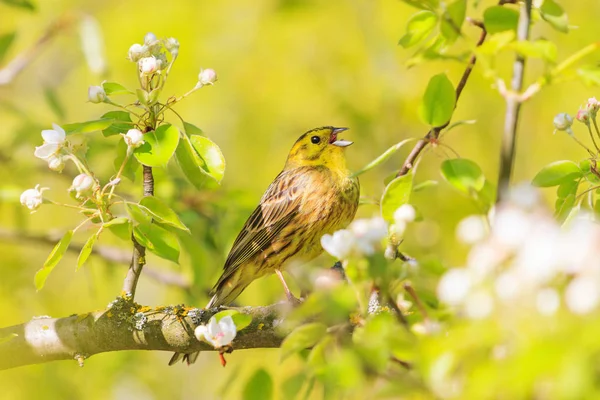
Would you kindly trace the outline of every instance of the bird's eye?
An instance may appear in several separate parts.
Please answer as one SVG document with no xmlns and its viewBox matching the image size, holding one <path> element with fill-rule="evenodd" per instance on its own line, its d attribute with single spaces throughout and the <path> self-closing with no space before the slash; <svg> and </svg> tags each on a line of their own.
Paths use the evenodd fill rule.
<svg viewBox="0 0 600 400">
<path fill-rule="evenodd" d="M 316 144 L 320 143 L 320 137 L 318 136 L 312 136 L 311 138 L 311 142 L 314 144 Z"/>
</svg>

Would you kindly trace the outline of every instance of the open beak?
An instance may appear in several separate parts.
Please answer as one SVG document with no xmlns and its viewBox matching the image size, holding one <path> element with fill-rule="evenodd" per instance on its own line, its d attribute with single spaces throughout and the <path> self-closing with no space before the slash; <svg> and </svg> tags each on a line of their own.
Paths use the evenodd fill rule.
<svg viewBox="0 0 600 400">
<path fill-rule="evenodd" d="M 338 134 L 344 131 L 348 130 L 348 128 L 334 128 L 332 131 L 330 138 L 330 144 L 340 147 L 346 147 L 352 145 L 353 143 L 352 141 L 342 140 L 343 139 L 338 139 Z"/>
</svg>

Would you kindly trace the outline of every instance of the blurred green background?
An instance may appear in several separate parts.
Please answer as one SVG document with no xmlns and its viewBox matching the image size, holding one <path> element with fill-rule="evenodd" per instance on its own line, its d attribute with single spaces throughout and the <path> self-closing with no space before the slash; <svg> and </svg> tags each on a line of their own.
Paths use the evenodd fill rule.
<svg viewBox="0 0 600 400">
<path fill-rule="evenodd" d="M 183 118 L 196 125 L 220 146 L 228 163 L 222 188 L 199 193 L 173 168 L 156 172 L 156 195 L 167 200 L 191 228 L 192 236 L 180 236 L 183 252 L 180 265 L 170 264 L 151 255 L 147 259 L 155 274 L 162 274 L 162 281 L 143 274 L 136 301 L 150 305 L 185 303 L 202 307 L 207 301 L 206 292 L 217 279 L 230 244 L 262 193 L 282 167 L 291 144 L 302 132 L 321 125 L 346 126 L 352 129 L 347 137 L 357 143 L 347 151 L 350 167 L 356 170 L 402 139 L 423 136 L 427 129 L 417 116 L 418 105 L 430 76 L 443 71 L 456 83 L 465 66 L 457 62 L 438 61 L 407 68 L 405 64 L 415 50 L 404 50 L 397 44 L 414 9 L 397 0 L 308 0 L 180 1 L 172 3 L 153 1 L 82 1 L 48 0 L 36 2 L 34 12 L 0 2 L 0 35 L 15 31 L 18 35 L 0 67 L 26 52 L 50 25 L 60 19 L 68 25 L 37 52 L 32 62 L 8 84 L 0 86 L 0 253 L 0 326 L 18 324 L 38 315 L 61 316 L 103 308 L 120 292 L 127 265 L 92 257 L 84 269 L 75 273 L 76 253 L 70 253 L 54 271 L 43 290 L 36 294 L 32 279 L 51 249 L 51 244 L 21 240 L 20 236 L 43 235 L 56 238 L 80 219 L 75 212 L 49 205 L 32 215 L 17 203 L 20 192 L 39 183 L 52 189 L 46 193 L 54 200 L 68 202 L 67 188 L 76 172 L 68 167 L 61 175 L 49 171 L 43 161 L 33 157 L 34 146 L 41 144 L 40 131 L 56 124 L 96 119 L 111 108 L 87 102 L 87 88 L 106 79 L 133 88 L 137 83 L 135 65 L 126 59 L 129 45 L 142 42 L 145 32 L 178 39 L 182 47 L 164 93 L 169 96 L 184 93 L 195 85 L 200 68 L 215 68 L 220 79 L 214 87 L 203 88 L 176 108 Z M 223 370 L 215 353 L 203 354 L 195 366 L 166 367 L 170 354 L 131 352 L 97 354 L 81 369 L 76 362 L 63 361 L 0 372 L 0 399 L 36 398 L 141 399 L 178 398 L 237 398 L 254 369 L 261 366 L 270 372 L 277 386 L 297 369 L 293 359 L 280 364 L 278 350 L 234 351 Z M 416 181 L 439 180 L 439 162 L 455 155 L 446 146 L 481 165 L 487 177 L 495 181 L 504 113 L 503 100 L 477 67 L 463 94 L 453 119 L 475 119 L 478 123 L 459 127 L 442 138 L 445 145 L 428 149 L 418 169 Z M 552 116 L 561 111 L 572 113 L 597 91 L 574 81 L 552 85 L 523 106 L 514 182 L 527 181 L 543 166 L 552 160 L 583 157 L 580 149 L 565 135 L 552 136 Z M 420 258 L 435 254 L 450 266 L 462 263 L 467 250 L 453 237 L 457 221 L 476 210 L 472 202 L 440 182 L 439 186 L 415 194 L 413 201 L 425 218 L 415 225 L 403 249 Z M 549 38 L 558 45 L 559 61 L 596 38 L 600 3 L 592 0 L 563 3 L 575 29 L 565 36 L 540 23 L 532 30 L 532 38 Z M 78 22 L 87 16 L 95 18 L 101 29 L 107 68 L 103 73 L 91 72 L 83 54 Z M 95 133 L 87 135 L 90 165 L 103 182 L 113 174 L 115 137 L 108 140 Z M 409 147 L 361 178 L 363 197 L 378 199 L 384 187 L 383 179 L 399 168 Z M 269 277 L 254 283 L 238 300 L 243 305 L 267 304 L 283 298 L 277 278 Z M 543 65 L 532 61 L 525 80 L 532 82 L 543 70 Z M 102 246 L 126 246 L 106 232 L 99 242 Z M 122 184 L 133 197 L 141 196 L 139 181 Z M 469 8 L 467 15 L 480 18 L 482 9 L 494 2 L 482 1 L 477 9 Z M 478 29 L 465 25 L 464 31 L 471 43 L 480 35 Z M 364 205 L 358 215 L 371 216 L 377 212 L 377 206 Z M 511 56 L 507 55 L 498 68 L 509 76 Z M 333 259 L 323 256 L 312 264 L 327 267 Z M 164 275 L 176 275 L 180 286 L 165 283 Z"/>
</svg>

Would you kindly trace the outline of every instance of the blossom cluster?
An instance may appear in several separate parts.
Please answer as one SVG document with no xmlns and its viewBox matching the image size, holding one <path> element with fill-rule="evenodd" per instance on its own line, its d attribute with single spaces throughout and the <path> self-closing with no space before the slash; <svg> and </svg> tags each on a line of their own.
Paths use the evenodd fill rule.
<svg viewBox="0 0 600 400">
<path fill-rule="evenodd" d="M 499 205 L 491 217 L 489 234 L 480 224 L 481 219 L 469 217 L 467 222 L 459 224 L 458 236 L 465 239 L 465 224 L 477 232 L 466 234 L 467 242 L 474 244 L 469 253 L 464 267 L 449 269 L 441 279 L 438 286 L 438 297 L 447 304 L 456 307 L 467 317 L 475 319 L 484 318 L 497 311 L 508 310 L 535 310 L 542 315 L 552 315 L 557 312 L 563 303 L 570 312 L 577 314 L 586 314 L 596 309 L 600 304 L 600 228 L 591 214 L 580 213 L 565 226 L 561 227 L 547 210 L 537 202 L 536 192 L 529 188 L 521 190 L 527 192 L 507 203 Z"/>
</svg>

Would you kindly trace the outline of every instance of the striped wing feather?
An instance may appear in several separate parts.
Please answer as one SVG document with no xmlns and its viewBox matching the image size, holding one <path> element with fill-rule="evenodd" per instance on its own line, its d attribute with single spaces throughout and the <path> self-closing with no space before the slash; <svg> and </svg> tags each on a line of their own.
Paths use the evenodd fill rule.
<svg viewBox="0 0 600 400">
<path fill-rule="evenodd" d="M 259 205 L 253 212 L 245 224 L 235 241 L 224 266 L 224 272 L 218 282 L 222 282 L 227 279 L 243 264 L 269 248 L 280 232 L 285 228 L 298 212 L 301 202 L 301 189 L 306 180 L 306 174 L 296 170 L 282 171 L 272 183 L 263 196 Z"/>
</svg>

